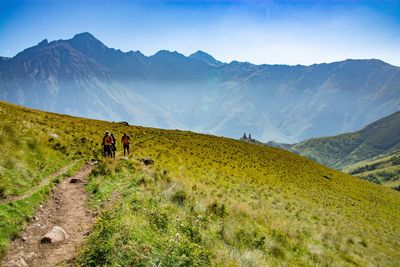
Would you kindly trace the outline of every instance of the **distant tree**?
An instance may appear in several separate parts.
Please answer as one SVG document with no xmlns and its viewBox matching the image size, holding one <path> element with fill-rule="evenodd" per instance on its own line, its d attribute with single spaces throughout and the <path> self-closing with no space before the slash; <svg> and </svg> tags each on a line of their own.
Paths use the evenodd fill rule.
<svg viewBox="0 0 400 267">
<path fill-rule="evenodd" d="M 243 139 L 247 139 L 246 133 L 245 132 L 242 138 Z"/>
<path fill-rule="evenodd" d="M 248 139 L 251 140 L 252 140 L 251 134 L 249 132 L 249 136 Z"/>
</svg>

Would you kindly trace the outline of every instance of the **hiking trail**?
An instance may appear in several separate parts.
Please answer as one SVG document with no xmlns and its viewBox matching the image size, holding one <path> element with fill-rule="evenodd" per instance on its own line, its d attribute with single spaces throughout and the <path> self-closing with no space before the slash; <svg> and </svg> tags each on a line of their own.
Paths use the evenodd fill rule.
<svg viewBox="0 0 400 267">
<path fill-rule="evenodd" d="M 15 240 L 11 242 L 1 265 L 2 267 L 29 266 L 37 267 L 48 266 L 69 266 L 76 255 L 77 249 L 82 245 L 84 238 L 90 231 L 91 227 L 94 222 L 94 216 L 87 206 L 87 195 L 84 186 L 87 177 L 92 169 L 92 165 L 87 163 L 74 176 L 64 178 L 57 187 L 52 190 L 47 203 L 39 206 L 37 213 Z M 64 229 L 69 237 L 67 240 L 57 243 L 41 243 L 42 237 L 52 229 L 56 225 Z M 74 178 L 79 179 L 77 183 L 69 183 Z"/>
<path fill-rule="evenodd" d="M 0 199 L 0 205 L 7 204 L 16 201 L 24 199 L 29 197 L 35 193 L 37 192 L 37 190 L 50 183 L 52 179 L 53 179 L 58 176 L 65 174 L 76 162 L 67 165 L 63 167 L 54 173 L 49 176 L 48 178 L 44 179 L 37 185 L 27 192 L 23 194 L 14 196 L 9 196 L 3 199 Z"/>
</svg>

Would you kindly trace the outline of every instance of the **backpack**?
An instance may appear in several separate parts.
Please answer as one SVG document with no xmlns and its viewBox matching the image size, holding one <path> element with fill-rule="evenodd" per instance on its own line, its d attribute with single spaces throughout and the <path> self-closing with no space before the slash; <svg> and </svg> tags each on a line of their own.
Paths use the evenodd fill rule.
<svg viewBox="0 0 400 267">
<path fill-rule="evenodd" d="M 128 136 L 123 136 L 122 141 L 124 145 L 128 145 L 130 140 L 130 137 Z"/>
<path fill-rule="evenodd" d="M 103 140 L 103 144 L 106 145 L 111 145 L 112 143 L 112 141 L 111 136 L 108 135 L 104 137 Z"/>
</svg>

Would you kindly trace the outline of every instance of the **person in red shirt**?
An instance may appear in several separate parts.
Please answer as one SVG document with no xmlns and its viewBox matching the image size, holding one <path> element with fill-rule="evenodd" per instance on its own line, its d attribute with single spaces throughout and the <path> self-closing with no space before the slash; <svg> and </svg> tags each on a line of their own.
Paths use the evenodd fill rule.
<svg viewBox="0 0 400 267">
<path fill-rule="evenodd" d="M 121 141 L 123 145 L 124 153 L 124 157 L 126 154 L 126 150 L 129 156 L 129 151 L 130 137 L 124 133 L 124 135 L 122 137 Z"/>
</svg>

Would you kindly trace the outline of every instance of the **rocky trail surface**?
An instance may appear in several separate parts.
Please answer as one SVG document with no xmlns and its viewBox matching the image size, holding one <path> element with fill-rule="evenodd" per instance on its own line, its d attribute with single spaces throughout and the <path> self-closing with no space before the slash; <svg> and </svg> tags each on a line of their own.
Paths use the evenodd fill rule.
<svg viewBox="0 0 400 267">
<path fill-rule="evenodd" d="M 64 179 L 52 192 L 47 203 L 40 206 L 35 217 L 30 221 L 25 229 L 16 239 L 12 241 L 1 265 L 4 267 L 19 266 L 69 266 L 76 255 L 77 249 L 83 242 L 85 237 L 89 232 L 94 221 L 94 216 L 87 206 L 87 194 L 84 187 L 87 178 L 92 168 L 92 164 L 86 164 L 72 177 Z"/>
</svg>

